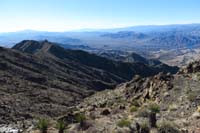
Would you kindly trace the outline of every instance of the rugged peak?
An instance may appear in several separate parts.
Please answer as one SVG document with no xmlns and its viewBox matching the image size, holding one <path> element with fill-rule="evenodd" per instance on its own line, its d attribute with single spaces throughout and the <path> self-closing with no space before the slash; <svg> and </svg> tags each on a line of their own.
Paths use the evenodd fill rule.
<svg viewBox="0 0 200 133">
<path fill-rule="evenodd" d="M 15 45 L 13 48 L 14 49 L 24 52 L 32 54 L 34 54 L 41 50 L 45 51 L 49 49 L 50 47 L 54 45 L 54 44 L 48 41 L 49 40 L 39 41 L 29 40 L 25 40 Z"/>
<path fill-rule="evenodd" d="M 200 61 L 195 61 L 190 63 L 185 67 L 183 68 L 177 73 L 182 74 L 186 74 L 191 73 L 200 72 Z"/>
</svg>

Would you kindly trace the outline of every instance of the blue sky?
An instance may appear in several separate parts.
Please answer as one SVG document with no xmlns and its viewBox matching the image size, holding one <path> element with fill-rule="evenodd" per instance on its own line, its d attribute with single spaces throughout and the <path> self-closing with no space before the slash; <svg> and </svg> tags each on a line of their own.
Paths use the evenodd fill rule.
<svg viewBox="0 0 200 133">
<path fill-rule="evenodd" d="M 200 23 L 200 0 L 0 0 L 0 32 L 16 31 L 20 30 L 29 29 L 37 30 L 56 31 L 65 31 L 77 29 L 94 28 L 98 29 L 103 28 L 107 28 L 122 27 L 138 25 L 154 25 L 175 24 L 196 23 Z"/>
</svg>

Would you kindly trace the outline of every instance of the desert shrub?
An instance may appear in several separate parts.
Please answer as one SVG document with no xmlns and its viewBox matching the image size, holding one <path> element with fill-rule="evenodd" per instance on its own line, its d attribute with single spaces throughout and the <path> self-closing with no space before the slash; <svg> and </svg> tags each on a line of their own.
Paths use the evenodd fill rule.
<svg viewBox="0 0 200 133">
<path fill-rule="evenodd" d="M 96 116 L 95 112 L 90 112 L 89 117 L 93 120 L 95 120 L 97 116 Z"/>
<path fill-rule="evenodd" d="M 149 133 L 150 131 L 150 129 L 147 122 L 143 122 L 145 123 L 141 123 L 140 128 L 141 131 L 139 132 L 144 133 Z"/>
<path fill-rule="evenodd" d="M 84 130 L 88 128 L 89 127 L 89 123 L 86 122 L 86 117 L 84 113 L 80 113 L 76 115 L 76 121 L 80 123 L 79 125 L 82 130 Z"/>
<path fill-rule="evenodd" d="M 190 102 L 194 102 L 196 99 L 196 94 L 194 92 L 190 92 L 187 97 Z"/>
<path fill-rule="evenodd" d="M 85 120 L 86 120 L 85 114 L 83 113 L 80 113 L 76 114 L 75 118 L 78 123 L 79 121 L 79 123 Z"/>
<path fill-rule="evenodd" d="M 171 104 L 170 106 L 169 104 L 169 111 L 176 111 L 178 108 L 179 107 L 175 104 Z"/>
<path fill-rule="evenodd" d="M 56 127 L 59 131 L 59 133 L 64 133 L 64 129 L 65 130 L 67 126 L 66 122 L 62 121 L 64 120 L 59 120 L 57 123 Z"/>
<path fill-rule="evenodd" d="M 120 127 L 128 127 L 132 124 L 131 123 L 129 120 L 125 119 L 122 119 L 116 124 Z"/>
<path fill-rule="evenodd" d="M 40 133 L 47 133 L 48 125 L 49 125 L 49 121 L 46 119 L 42 119 L 44 118 L 40 119 L 39 118 L 37 125 L 36 123 L 36 127 L 42 132 Z"/>
<path fill-rule="evenodd" d="M 160 112 L 160 108 L 158 104 L 154 103 L 150 103 L 148 107 L 149 111 L 150 111 L 149 114 L 149 124 L 151 128 L 155 128 L 156 127 L 157 117 L 156 119 L 156 114 Z"/>
<path fill-rule="evenodd" d="M 140 107 L 140 105 L 138 101 L 139 100 L 133 100 L 131 104 L 132 105 L 136 107 Z"/>
<path fill-rule="evenodd" d="M 139 117 L 148 117 L 149 113 L 149 110 L 145 107 L 143 107 L 139 109 L 137 115 Z"/>
<path fill-rule="evenodd" d="M 150 105 L 149 103 L 148 109 L 153 113 L 159 113 L 160 111 L 160 106 L 159 105 L 155 103 L 151 103 Z"/>
<path fill-rule="evenodd" d="M 200 80 L 200 73 L 198 71 L 196 74 L 198 80 Z"/>
<path fill-rule="evenodd" d="M 136 112 L 138 109 L 139 108 L 135 106 L 131 106 L 130 108 L 130 112 Z"/>
<path fill-rule="evenodd" d="M 106 106 L 110 107 L 113 106 L 114 102 L 110 101 L 108 101 Z"/>
<path fill-rule="evenodd" d="M 101 108 L 105 108 L 107 106 L 107 102 L 103 102 L 99 104 L 100 109 Z"/>
<path fill-rule="evenodd" d="M 78 130 L 82 130 L 83 131 L 88 129 L 88 128 L 93 126 L 93 124 L 89 121 L 87 120 L 85 114 L 84 113 L 80 113 L 76 115 L 76 121 L 80 123 L 79 124 Z"/>
<path fill-rule="evenodd" d="M 158 129 L 159 133 L 179 133 L 179 131 L 176 125 L 170 122 L 163 122 L 160 124 L 159 125 Z"/>
</svg>

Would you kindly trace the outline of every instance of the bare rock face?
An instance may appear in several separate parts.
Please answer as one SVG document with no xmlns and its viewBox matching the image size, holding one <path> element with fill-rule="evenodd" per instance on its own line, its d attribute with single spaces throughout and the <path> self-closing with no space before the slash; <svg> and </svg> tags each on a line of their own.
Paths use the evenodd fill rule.
<svg viewBox="0 0 200 133">
<path fill-rule="evenodd" d="M 200 61 L 196 61 L 194 62 L 193 62 L 189 64 L 184 68 L 180 69 L 178 73 L 181 74 L 186 74 L 191 73 L 200 72 Z"/>
<path fill-rule="evenodd" d="M 156 99 L 158 94 L 160 94 L 161 91 L 165 90 L 169 90 L 174 87 L 171 81 L 173 80 L 173 76 L 169 74 L 159 73 L 158 75 L 151 77 L 146 78 L 142 78 L 138 76 L 136 76 L 129 82 L 125 84 L 125 89 L 124 87 L 125 95 L 128 99 L 129 98 L 131 97 L 137 99 L 142 97 L 144 102 L 147 99 Z"/>
</svg>

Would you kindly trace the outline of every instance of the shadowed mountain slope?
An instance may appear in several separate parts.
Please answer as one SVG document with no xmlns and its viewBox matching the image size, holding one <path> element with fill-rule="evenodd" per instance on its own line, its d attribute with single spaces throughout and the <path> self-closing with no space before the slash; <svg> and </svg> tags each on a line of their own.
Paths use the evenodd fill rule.
<svg viewBox="0 0 200 133">
<path fill-rule="evenodd" d="M 119 77 L 112 74 L 99 69 L 90 67 L 73 61 L 66 63 L 52 57 L 42 57 L 19 52 L 15 50 L 7 49 L 0 47 L 0 84 L 1 82 L 0 93 L 1 97 L 0 98 L 1 103 L 0 114 L 1 114 L 0 123 L 13 122 L 17 120 L 28 119 L 34 117 L 47 115 L 51 117 L 59 116 L 66 113 L 68 111 L 69 107 L 75 104 L 84 98 L 92 94 L 96 91 L 101 90 L 108 88 L 113 88 L 117 83 L 125 81 Z"/>
<path fill-rule="evenodd" d="M 59 59 L 65 62 L 66 63 L 69 61 L 73 60 L 74 61 L 90 67 L 92 67 L 104 70 L 118 76 L 123 79 L 125 80 L 129 80 L 131 79 L 133 75 L 137 74 L 143 76 L 148 76 L 153 75 L 163 70 L 159 70 L 149 66 L 143 62 L 134 62 L 130 63 L 110 60 L 102 57 L 79 50 L 71 50 L 65 49 L 59 46 L 47 41 L 38 42 L 36 41 L 21 41 L 23 42 L 17 44 L 12 48 L 23 52 L 24 52 L 33 54 L 37 56 L 49 57 Z M 174 67 L 168 67 L 172 69 L 165 70 L 163 71 L 167 72 L 176 73 L 178 69 Z"/>
<path fill-rule="evenodd" d="M 136 73 L 142 77 L 153 75 L 159 71 L 142 63 L 127 63 L 116 61 L 114 61 L 78 50 L 68 50 L 47 41 L 38 42 L 36 41 L 23 41 L 12 48 L 14 49 L 8 49 L 0 47 L 0 85 L 1 83 L 0 92 L 0 123 L 6 123 L 23 120 L 31 119 L 36 117 L 45 116 L 53 118 L 67 113 L 69 109 L 84 98 L 93 94 L 97 91 L 114 88 L 118 84 L 126 81 L 132 78 Z"/>
<path fill-rule="evenodd" d="M 104 50 L 106 51 L 100 51 L 96 53 L 98 55 L 112 60 L 119 61 L 127 63 L 142 63 L 150 67 L 152 67 L 158 71 L 162 72 L 166 72 L 167 74 L 167 72 L 176 73 L 178 69 L 178 67 L 174 66 L 169 66 L 165 64 L 158 60 L 154 59 L 148 59 L 141 56 L 140 55 L 133 52 L 126 52 L 114 50 L 106 50 L 108 51 Z"/>
</svg>

